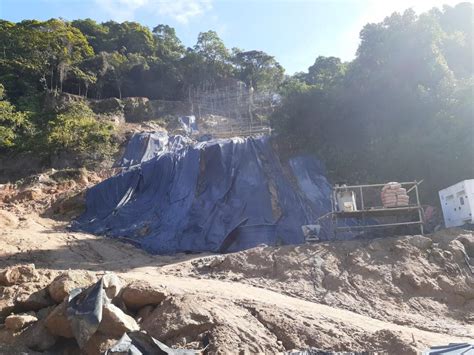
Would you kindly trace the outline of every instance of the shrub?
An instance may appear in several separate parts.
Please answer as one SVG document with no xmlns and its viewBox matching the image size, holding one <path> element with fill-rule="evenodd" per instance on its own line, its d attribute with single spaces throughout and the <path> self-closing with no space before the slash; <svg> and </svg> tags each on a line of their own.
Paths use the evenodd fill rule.
<svg viewBox="0 0 474 355">
<path fill-rule="evenodd" d="M 56 116 L 55 119 L 49 122 L 48 144 L 56 151 L 65 150 L 69 152 L 76 153 L 85 158 L 102 158 L 113 153 L 115 149 L 115 145 L 113 140 L 114 126 L 109 123 L 99 121 L 91 109 L 85 103 L 79 102 L 74 102 Z"/>
<path fill-rule="evenodd" d="M 26 132 L 30 125 L 28 121 L 28 115 L 25 113 L 16 111 L 15 107 L 8 101 L 4 99 L 4 88 L 2 84 L 0 84 L 0 150 L 10 149 L 15 147 L 21 143 L 21 139 L 22 133 Z"/>
</svg>

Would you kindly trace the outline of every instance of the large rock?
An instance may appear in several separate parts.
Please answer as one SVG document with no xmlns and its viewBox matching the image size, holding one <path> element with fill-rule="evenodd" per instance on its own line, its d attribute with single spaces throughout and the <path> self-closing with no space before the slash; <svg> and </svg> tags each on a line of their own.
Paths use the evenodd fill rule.
<svg viewBox="0 0 474 355">
<path fill-rule="evenodd" d="M 15 293 L 15 291 L 10 287 L 1 287 L 0 285 L 0 322 L 1 322 L 3 318 L 7 316 L 12 312 L 14 311 L 15 307 L 14 299 Z"/>
<path fill-rule="evenodd" d="M 113 299 L 118 296 L 121 290 L 122 290 L 123 284 L 119 277 L 116 274 L 112 273 L 108 273 L 103 276 L 102 281 L 103 279 L 103 287 L 107 296 L 109 299 Z"/>
<path fill-rule="evenodd" d="M 119 113 L 123 112 L 124 105 L 120 99 L 116 98 L 107 98 L 109 99 L 99 100 L 91 100 L 90 103 L 92 109 L 95 113 L 100 114 L 104 114 Z"/>
<path fill-rule="evenodd" d="M 50 307 L 48 306 L 54 305 L 54 302 L 51 298 L 47 290 L 45 289 L 41 289 L 30 294 L 27 290 L 21 292 L 16 296 L 15 301 L 15 309 L 25 312 L 26 311 L 37 311 L 43 308 Z"/>
<path fill-rule="evenodd" d="M 20 342 L 25 345 L 32 350 L 43 351 L 47 350 L 53 346 L 54 346 L 57 340 L 57 337 L 50 333 L 45 326 L 44 321 L 38 321 L 31 326 L 26 329 L 21 335 Z"/>
<path fill-rule="evenodd" d="M 140 309 L 137 313 L 136 319 L 139 324 L 145 319 L 154 311 L 155 307 L 156 306 L 151 305 L 147 305 Z"/>
<path fill-rule="evenodd" d="M 155 338 L 166 343 L 168 341 L 172 342 L 176 341 L 180 338 L 196 339 L 199 335 L 209 331 L 217 323 L 209 305 L 203 297 L 192 295 L 185 295 L 183 296 L 169 297 L 149 315 L 142 321 L 140 328 Z"/>
<path fill-rule="evenodd" d="M 14 331 L 18 331 L 22 329 L 28 325 L 37 321 L 38 319 L 34 315 L 26 314 L 19 314 L 15 315 L 12 315 L 8 316 L 5 320 L 5 327 L 9 329 Z"/>
<path fill-rule="evenodd" d="M 38 280 L 39 276 L 35 268 L 35 264 L 29 264 L 25 265 L 21 265 L 9 267 L 0 271 L 0 285 L 7 286 L 28 282 L 32 282 Z"/>
<path fill-rule="evenodd" d="M 433 243 L 431 238 L 425 237 L 421 235 L 415 235 L 410 237 L 409 236 L 408 242 L 412 245 L 420 249 L 425 250 L 431 247 Z"/>
<path fill-rule="evenodd" d="M 124 105 L 124 113 L 126 122 L 140 122 L 152 119 L 154 118 L 154 114 L 152 106 L 151 106 L 148 98 L 140 97 L 129 97 L 121 100 Z"/>
<path fill-rule="evenodd" d="M 465 251 L 470 258 L 474 258 L 474 235 L 472 234 L 466 234 L 458 236 L 460 237 L 457 239 L 464 245 Z"/>
<path fill-rule="evenodd" d="M 69 294 L 73 289 L 87 287 L 96 282 L 97 282 L 97 277 L 93 274 L 89 272 L 85 271 L 67 271 L 53 280 L 53 282 L 49 285 L 48 290 L 53 300 L 57 303 L 61 303 Z"/>
<path fill-rule="evenodd" d="M 67 317 L 67 303 L 64 301 L 59 305 L 46 317 L 45 321 L 45 325 L 51 334 L 67 338 L 75 338 L 69 321 Z"/>
<path fill-rule="evenodd" d="M 98 331 L 105 335 L 109 336 L 113 336 L 120 337 L 125 333 L 131 331 L 139 330 L 139 326 L 133 318 L 124 313 L 121 309 L 110 303 L 103 305 L 102 319 L 98 329 Z"/>
<path fill-rule="evenodd" d="M 89 355 L 99 355 L 104 354 L 106 350 L 110 349 L 117 341 L 120 338 L 116 337 L 112 337 L 98 332 L 96 332 L 89 340 L 82 349 L 82 353 Z"/>
<path fill-rule="evenodd" d="M 125 287 L 122 294 L 122 298 L 126 306 L 131 309 L 137 310 L 147 305 L 157 305 L 163 301 L 166 298 L 167 294 L 166 288 L 163 286 L 158 287 L 150 285 L 150 284 L 144 281 L 135 281 Z"/>
</svg>

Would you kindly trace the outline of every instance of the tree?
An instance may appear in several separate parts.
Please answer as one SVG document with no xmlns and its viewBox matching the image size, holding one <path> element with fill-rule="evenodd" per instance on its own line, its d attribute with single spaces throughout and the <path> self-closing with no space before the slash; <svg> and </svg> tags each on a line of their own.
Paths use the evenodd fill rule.
<svg viewBox="0 0 474 355">
<path fill-rule="evenodd" d="M 78 29 L 83 33 L 86 38 L 88 42 L 92 47 L 95 53 L 98 53 L 102 51 L 110 51 L 114 49 L 110 47 L 110 41 L 108 40 L 109 30 L 105 25 L 99 24 L 95 21 L 89 18 L 85 19 L 75 20 L 71 22 L 72 26 Z"/>
<path fill-rule="evenodd" d="M 433 197 L 440 188 L 472 176 L 472 162 L 474 158 L 472 147 L 473 121 L 472 89 L 474 80 L 472 42 L 468 44 L 464 41 L 472 36 L 472 17 L 464 13 L 473 11 L 473 5 L 463 4 L 454 8 L 446 7 L 417 16 L 412 10 L 393 14 L 380 23 L 366 25 L 360 33 L 361 41 L 356 57 L 351 63 L 345 64 L 336 58 L 318 57 L 307 73 L 299 73 L 282 85 L 283 104 L 274 114 L 272 120 L 275 127 L 294 147 L 315 152 L 324 158 L 335 179 L 350 178 L 355 182 L 421 179 L 425 177 L 424 190 L 427 196 Z"/>
<path fill-rule="evenodd" d="M 114 53 L 107 54 L 107 61 L 109 64 L 110 71 L 112 72 L 117 87 L 119 99 L 123 98 L 122 97 L 122 87 L 125 77 L 125 75 L 130 65 L 126 56 L 117 52 L 112 52 Z"/>
<path fill-rule="evenodd" d="M 223 79 L 230 77 L 233 73 L 233 68 L 230 62 L 230 57 L 229 52 L 215 31 L 208 31 L 199 33 L 197 42 L 193 49 L 189 48 L 181 61 L 180 65 L 183 71 L 183 76 L 189 86 L 203 85 L 205 84 L 214 85 Z"/>
<path fill-rule="evenodd" d="M 0 33 L 0 43 L 8 43 L 9 49 L 3 59 L 5 65 L 36 84 L 46 85 L 51 90 L 61 90 L 68 73 L 72 68 L 76 68 L 82 60 L 92 55 L 93 51 L 80 31 L 62 20 L 51 19 L 45 22 L 37 21 L 23 21 L 13 27 L 8 24 L 9 30 Z"/>
<path fill-rule="evenodd" d="M 174 61 L 179 59 L 183 56 L 185 52 L 185 48 L 179 39 L 176 34 L 175 29 L 167 25 L 161 24 L 153 28 L 153 35 L 155 42 L 156 54 L 160 59 L 165 60 L 170 60 Z"/>
<path fill-rule="evenodd" d="M 342 80 L 344 76 L 346 70 L 346 66 L 342 63 L 340 59 L 335 57 L 326 57 L 320 56 L 316 58 L 316 59 L 314 64 L 308 68 L 308 72 L 305 77 L 305 81 L 310 85 L 315 85 L 322 89 L 329 88 Z"/>
<path fill-rule="evenodd" d="M 152 34 L 148 28 L 135 22 L 128 22 L 118 23 L 113 21 L 109 21 L 101 24 L 108 29 L 107 34 L 107 42 L 111 44 L 107 51 L 117 51 L 123 54 L 130 53 L 138 53 L 144 55 L 151 55 L 154 51 L 154 40 Z"/>
<path fill-rule="evenodd" d="M 247 85 L 252 87 L 257 90 L 262 89 L 276 89 L 283 79 L 284 73 L 284 69 L 273 57 L 262 51 L 255 50 L 242 52 L 237 50 L 238 51 L 234 51 L 233 61 L 237 68 L 237 75 L 240 80 L 244 81 Z"/>
<path fill-rule="evenodd" d="M 196 45 L 194 47 L 194 51 L 200 55 L 204 58 L 206 62 L 212 63 L 216 63 L 218 62 L 222 63 L 226 62 L 229 58 L 229 53 L 223 42 L 215 31 L 209 30 L 211 31 L 203 32 L 199 33 Z"/>
</svg>

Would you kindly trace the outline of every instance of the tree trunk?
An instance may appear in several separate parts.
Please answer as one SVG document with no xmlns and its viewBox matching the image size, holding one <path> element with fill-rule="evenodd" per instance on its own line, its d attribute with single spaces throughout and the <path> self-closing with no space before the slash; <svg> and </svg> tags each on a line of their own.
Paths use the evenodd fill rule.
<svg viewBox="0 0 474 355">
<path fill-rule="evenodd" d="M 54 86 L 53 82 L 55 81 L 53 79 L 54 75 L 54 71 L 52 66 L 51 70 L 51 74 L 50 85 L 50 90 L 53 91 L 53 86 Z"/>
</svg>

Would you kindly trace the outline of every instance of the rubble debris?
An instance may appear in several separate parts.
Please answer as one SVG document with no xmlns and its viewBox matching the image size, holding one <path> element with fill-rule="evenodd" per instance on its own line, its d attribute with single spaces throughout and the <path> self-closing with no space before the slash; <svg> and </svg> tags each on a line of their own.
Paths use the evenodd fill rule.
<svg viewBox="0 0 474 355">
<path fill-rule="evenodd" d="M 470 326 L 474 309 L 473 278 L 469 266 L 473 259 L 469 248 L 473 239 L 472 232 L 457 230 L 426 236 L 409 236 L 279 247 L 261 246 L 237 253 L 222 255 L 186 255 L 152 257 L 127 245 L 123 250 L 113 241 L 99 243 L 109 269 L 124 270 L 119 274 L 76 270 L 62 273 L 48 267 L 60 268 L 50 260 L 45 263 L 43 252 L 33 251 L 27 255 L 36 265 L 37 277 L 7 286 L 0 286 L 0 323 L 8 316 L 12 318 L 24 316 L 24 301 L 38 296 L 51 297 L 52 304 L 30 314 L 38 319 L 15 330 L 0 325 L 0 353 L 33 353 L 37 352 L 99 354 L 122 343 L 118 340 L 126 333 L 135 347 L 134 335 L 148 339 L 143 341 L 156 350 L 155 340 L 167 347 L 159 349 L 172 353 L 197 352 L 201 349 L 208 353 L 284 353 L 302 349 L 311 349 L 326 354 L 341 352 L 359 353 L 365 351 L 411 354 L 435 344 L 466 341 L 471 337 Z M 84 260 L 82 266 L 100 268 L 100 262 L 82 248 L 71 250 L 64 248 L 76 267 Z M 85 326 L 82 330 L 83 342 L 77 340 L 72 324 L 82 321 Z M 64 237 L 67 243 L 72 239 L 69 232 L 57 232 L 56 239 Z M 96 237 L 78 233 L 73 238 L 84 238 L 88 243 Z M 46 227 L 32 222 L 37 234 Z M 122 260 L 124 255 L 130 255 L 130 264 Z"/>
<path fill-rule="evenodd" d="M 28 264 L 26 265 L 20 265 L 9 267 L 0 271 L 0 285 L 5 286 L 10 286 L 16 284 L 34 281 L 38 279 L 38 274 L 35 268 L 35 264 Z"/>
</svg>

